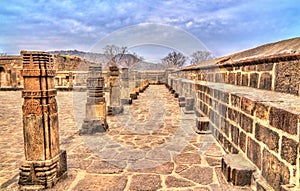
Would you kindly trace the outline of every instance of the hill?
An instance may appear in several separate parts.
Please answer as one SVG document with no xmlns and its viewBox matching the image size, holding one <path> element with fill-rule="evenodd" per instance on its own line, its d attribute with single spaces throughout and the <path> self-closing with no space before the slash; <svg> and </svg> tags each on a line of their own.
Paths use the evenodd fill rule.
<svg viewBox="0 0 300 191">
<path fill-rule="evenodd" d="M 157 64 L 149 62 L 144 61 L 137 58 L 135 55 L 131 54 L 124 54 L 122 55 L 117 55 L 115 60 L 117 60 L 117 66 L 120 68 L 128 67 L 132 70 L 163 70 L 167 67 L 161 64 Z M 75 50 L 57 50 L 53 51 L 49 51 L 49 53 L 54 54 L 67 55 L 80 57 L 92 62 L 98 63 L 102 63 L 103 69 L 107 69 L 108 67 L 106 62 L 106 58 L 104 54 L 98 53 L 87 52 Z"/>
</svg>

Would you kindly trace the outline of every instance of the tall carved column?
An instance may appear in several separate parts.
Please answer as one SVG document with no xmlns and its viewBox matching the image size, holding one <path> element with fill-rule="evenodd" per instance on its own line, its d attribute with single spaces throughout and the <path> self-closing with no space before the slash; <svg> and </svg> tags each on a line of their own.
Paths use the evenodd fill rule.
<svg viewBox="0 0 300 191">
<path fill-rule="evenodd" d="M 131 97 L 130 99 L 130 94 L 129 79 L 129 75 L 128 68 L 122 68 L 121 79 L 121 103 L 122 105 L 127 104 L 131 104 L 132 102 Z"/>
<path fill-rule="evenodd" d="M 59 140 L 58 110 L 55 95 L 56 97 L 56 91 L 54 88 L 54 80 L 55 72 L 53 69 L 53 64 L 50 60 L 50 55 L 44 52 L 20 51 L 23 59 L 23 67 L 24 89 L 21 96 L 25 99 L 22 107 L 23 115 L 23 128 L 24 138 L 25 160 L 20 168 L 21 172 L 20 173 L 19 183 L 22 190 L 31 189 L 40 189 L 52 187 L 67 171 L 67 160 L 66 151 L 60 151 Z"/>
<path fill-rule="evenodd" d="M 108 68 L 110 69 L 109 75 L 110 93 L 110 114 L 118 114 L 123 112 L 123 108 L 121 104 L 121 100 L 120 98 L 121 94 L 120 85 L 120 81 L 119 74 L 120 76 L 119 68 L 116 66 L 112 66 Z"/>
<path fill-rule="evenodd" d="M 89 68 L 89 72 L 87 82 L 88 94 L 86 106 L 86 117 L 84 120 L 80 134 L 92 134 L 96 132 L 105 132 L 108 128 L 106 117 L 107 113 L 106 112 L 106 104 L 104 94 L 104 79 L 102 76 L 102 66 L 100 65 L 101 66 L 90 65 Z"/>
</svg>

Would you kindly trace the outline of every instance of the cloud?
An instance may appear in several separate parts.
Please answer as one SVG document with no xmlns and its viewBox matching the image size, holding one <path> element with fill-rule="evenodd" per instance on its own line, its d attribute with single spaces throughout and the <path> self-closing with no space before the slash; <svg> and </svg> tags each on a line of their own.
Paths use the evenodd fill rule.
<svg viewBox="0 0 300 191">
<path fill-rule="evenodd" d="M 187 31 L 198 38 L 207 45 L 209 49 L 213 51 L 219 56 L 243 49 L 269 42 L 279 40 L 296 36 L 300 34 L 300 20 L 299 22 L 300 7 L 297 0 L 288 0 L 275 3 L 270 0 L 266 0 L 262 1 L 258 0 L 249 1 L 243 0 L 213 0 L 209 1 L 201 0 L 194 0 L 188 1 L 180 0 L 158 1 L 160 0 L 146 1 L 140 0 L 132 1 L 118 0 L 114 1 L 104 0 L 88 0 L 84 1 L 74 0 L 44 0 L 30 1 L 12 0 L 12 1 L 0 1 L 0 14 L 1 18 L 0 23 L 0 49 L 5 50 L 9 53 L 18 53 L 20 48 L 33 47 L 45 49 L 54 49 L 75 48 L 81 50 L 87 50 L 96 42 L 113 32 L 127 27 L 141 23 L 153 23 L 170 25 Z M 161 31 L 161 37 L 171 34 Z M 143 35 L 142 32 L 136 35 Z"/>
</svg>

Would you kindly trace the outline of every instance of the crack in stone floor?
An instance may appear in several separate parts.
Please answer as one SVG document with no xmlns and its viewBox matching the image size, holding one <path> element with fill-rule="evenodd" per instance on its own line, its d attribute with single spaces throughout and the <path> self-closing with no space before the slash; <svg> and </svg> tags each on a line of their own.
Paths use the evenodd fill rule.
<svg viewBox="0 0 300 191">
<path fill-rule="evenodd" d="M 68 160 L 68 175 L 65 179 L 58 182 L 56 186 L 48 190 L 154 190 L 196 190 L 200 191 L 231 190 L 252 190 L 248 187 L 234 187 L 227 183 L 221 173 L 221 158 L 224 152 L 212 135 L 197 135 L 193 130 L 195 123 L 195 116 L 190 114 L 184 114 L 178 106 L 178 100 L 162 85 L 152 85 L 131 104 L 124 108 L 124 113 L 116 116 L 108 116 L 109 131 L 104 134 L 98 133 L 88 136 L 79 136 L 78 132 L 84 117 L 86 92 L 58 92 L 57 101 L 58 101 L 61 149 L 67 150 Z M 18 175 L 21 160 L 24 160 L 21 109 L 22 103 L 21 92 L 0 92 L 0 104 L 5 110 L 0 110 L 0 122 L 1 126 L 0 133 L 0 160 L 1 164 L 0 177 L 0 190 L 18 190 Z"/>
</svg>

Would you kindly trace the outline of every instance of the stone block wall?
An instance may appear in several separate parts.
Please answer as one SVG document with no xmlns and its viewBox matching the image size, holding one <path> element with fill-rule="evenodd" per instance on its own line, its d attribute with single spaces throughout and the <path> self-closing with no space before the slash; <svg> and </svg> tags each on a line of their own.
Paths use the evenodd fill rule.
<svg viewBox="0 0 300 191">
<path fill-rule="evenodd" d="M 188 79 L 195 80 L 195 79 L 204 81 L 213 82 L 217 82 L 241 86 L 251 87 L 265 90 L 269 90 L 279 92 L 287 93 L 295 95 L 300 95 L 300 78 L 299 74 L 300 70 L 300 54 L 282 54 L 282 55 L 262 57 L 258 58 L 254 58 L 243 60 L 233 61 L 233 62 L 214 60 L 213 66 L 197 68 L 197 67 L 185 69 L 186 73 L 181 75 L 181 77 L 187 77 Z M 216 64 L 219 67 L 215 68 Z"/>
<path fill-rule="evenodd" d="M 299 56 L 286 55 L 282 57 L 274 57 L 267 59 L 263 59 L 259 58 L 248 61 L 238 62 L 232 65 L 217 65 L 208 67 L 202 66 L 203 67 L 186 68 L 175 71 L 168 76 L 168 85 L 172 87 L 180 96 L 188 97 L 195 96 L 195 111 L 201 116 L 207 116 L 210 120 L 209 126 L 214 136 L 221 144 L 228 153 L 241 154 L 255 165 L 258 173 L 270 186 L 276 190 L 280 190 L 285 185 L 292 185 L 299 186 L 300 170 L 299 152 L 300 104 L 299 92 L 300 72 L 300 60 Z"/>
</svg>

